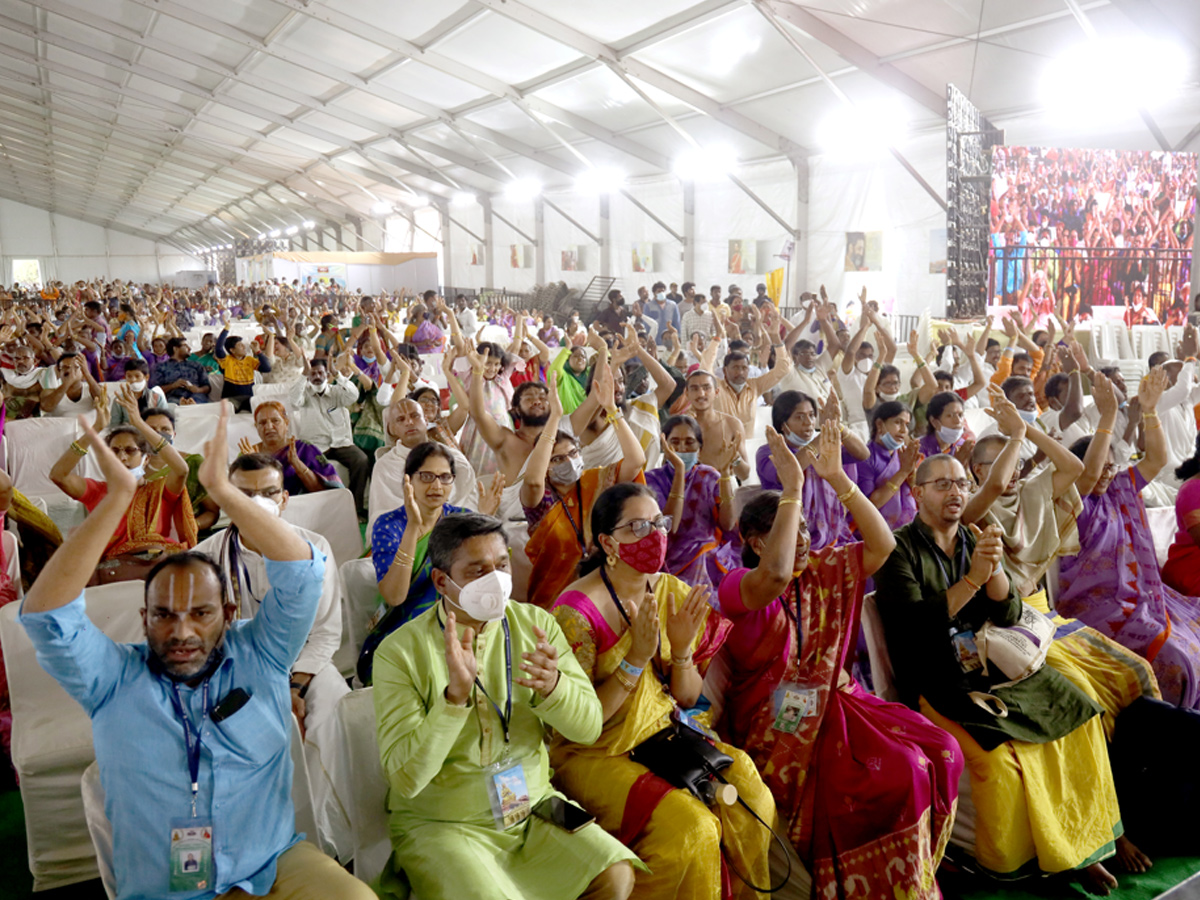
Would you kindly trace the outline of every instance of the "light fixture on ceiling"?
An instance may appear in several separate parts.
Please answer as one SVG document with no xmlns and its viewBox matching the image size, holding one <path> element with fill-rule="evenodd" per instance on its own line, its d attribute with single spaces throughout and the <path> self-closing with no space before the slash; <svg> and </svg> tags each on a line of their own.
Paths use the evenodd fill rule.
<svg viewBox="0 0 1200 900">
<path fill-rule="evenodd" d="M 1148 107 L 1175 95 L 1188 76 L 1187 53 L 1176 42 L 1124 34 L 1120 38 L 1097 37 L 1069 47 L 1044 68 L 1040 84 L 1040 95 L 1043 106 L 1073 121 Z"/>
<path fill-rule="evenodd" d="M 902 106 L 895 102 L 869 101 L 859 104 L 841 103 L 820 122 L 817 131 L 822 152 L 845 159 L 868 159 L 882 156 L 889 152 L 889 148 L 903 141 L 908 132 L 909 124 Z"/>
<path fill-rule="evenodd" d="M 467 191 L 458 191 L 453 194 L 451 198 L 451 205 L 457 207 L 463 207 L 471 205 L 478 201 L 474 193 Z"/>
<path fill-rule="evenodd" d="M 620 190 L 625 184 L 625 175 L 620 169 L 610 166 L 598 166 L 587 169 L 575 179 L 575 189 L 582 194 L 597 195 L 614 193 Z"/>
<path fill-rule="evenodd" d="M 542 184 L 535 178 L 516 178 L 506 186 L 503 193 L 505 199 L 518 202 L 531 200 L 541 194 Z"/>
<path fill-rule="evenodd" d="M 315 223 L 311 220 L 307 220 L 303 222 L 303 228 L 306 230 L 310 230 L 315 227 Z"/>
<path fill-rule="evenodd" d="M 386 215 L 392 211 L 392 205 L 385 201 L 379 200 L 372 204 L 371 210 L 373 214 L 383 216 L 381 215 Z"/>
<path fill-rule="evenodd" d="M 299 226 L 291 226 L 285 230 L 285 234 L 290 236 L 296 234 L 299 230 Z"/>
<path fill-rule="evenodd" d="M 718 180 L 734 172 L 737 167 L 736 153 L 731 146 L 720 144 L 714 144 L 698 147 L 688 147 L 674 159 L 673 170 L 678 177 L 686 181 L 709 181 Z"/>
<path fill-rule="evenodd" d="M 258 240 L 262 240 L 266 239 L 268 235 L 264 232 L 265 233 L 260 233 L 257 238 Z"/>
<path fill-rule="evenodd" d="M 270 231 L 268 235 L 271 238 L 278 238 L 281 234 L 281 229 L 275 229 Z"/>
</svg>

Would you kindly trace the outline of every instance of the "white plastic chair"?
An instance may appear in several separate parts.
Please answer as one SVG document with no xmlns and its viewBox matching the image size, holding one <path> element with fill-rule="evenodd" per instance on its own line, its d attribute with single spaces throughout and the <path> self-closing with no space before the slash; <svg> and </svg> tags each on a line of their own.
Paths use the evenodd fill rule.
<svg viewBox="0 0 1200 900">
<path fill-rule="evenodd" d="M 113 830 L 105 812 L 105 792 L 100 778 L 98 763 L 93 761 L 83 773 L 81 780 L 81 792 L 88 833 L 94 849 L 101 882 L 109 899 L 115 898 L 117 886 L 113 864 Z M 303 742 L 296 719 L 292 718 L 291 755 L 294 769 L 293 774 L 292 796 L 295 809 L 295 832 L 304 835 L 311 842 L 317 844 L 316 826 L 313 817 L 313 805 L 309 787 L 309 776 L 305 760 Z M 250 803 L 254 798 L 244 798 Z"/>
<path fill-rule="evenodd" d="M 333 552 L 336 565 L 340 566 L 349 561 L 360 557 L 364 552 L 362 536 L 352 495 L 348 489 L 342 488 L 290 496 L 282 517 L 289 523 L 319 533 L 327 539 Z"/>
<path fill-rule="evenodd" d="M 1158 563 L 1160 567 L 1166 563 L 1170 547 L 1174 540 L 1177 529 L 1177 521 L 1174 506 L 1146 509 L 1147 520 L 1153 539 L 1153 543 Z"/>
<path fill-rule="evenodd" d="M 377 580 L 373 561 L 367 558 L 350 560 L 339 566 L 339 576 L 342 582 L 342 611 L 343 633 L 342 644 L 333 659 L 335 665 L 344 677 L 355 676 L 358 657 L 368 632 L 367 626 L 377 609 L 380 602 Z"/>
<path fill-rule="evenodd" d="M 98 873 L 92 843 L 88 837 L 80 789 L 81 774 L 94 759 L 91 723 L 86 713 L 38 664 L 33 646 L 18 619 L 18 604 L 14 603 L 0 609 L 0 638 L 9 684 L 12 712 L 12 760 L 18 774 L 25 816 L 30 871 L 34 878 L 34 889 L 39 891 L 97 878 Z M 128 642 L 144 640 L 141 613 L 144 589 L 142 582 L 122 582 L 86 589 L 87 612 L 94 624 L 115 641 Z"/>
<path fill-rule="evenodd" d="M 338 706 L 338 744 L 328 763 L 330 776 L 338 795 L 346 799 L 348 817 L 353 826 L 354 858 L 353 870 L 356 876 L 367 883 L 374 881 L 388 865 L 392 855 L 386 804 L 388 785 L 382 769 L 376 734 L 376 722 L 373 704 L 373 688 L 353 691 L 342 698 Z"/>
</svg>

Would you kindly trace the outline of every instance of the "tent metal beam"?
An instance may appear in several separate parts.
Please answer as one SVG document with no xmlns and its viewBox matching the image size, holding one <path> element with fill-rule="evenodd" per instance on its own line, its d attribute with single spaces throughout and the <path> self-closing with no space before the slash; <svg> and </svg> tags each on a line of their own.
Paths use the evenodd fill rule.
<svg viewBox="0 0 1200 900">
<path fill-rule="evenodd" d="M 681 235 L 672 228 L 648 207 L 627 190 L 623 188 L 618 192 L 638 209 L 670 235 L 674 239 L 682 244 L 688 244 L 683 235 Z"/>
<path fill-rule="evenodd" d="M 545 205 L 556 212 L 567 221 L 585 234 L 590 240 L 598 245 L 602 243 L 601 238 L 586 227 L 556 204 L 547 198 L 543 196 L 542 199 Z"/>
<path fill-rule="evenodd" d="M 497 211 L 493 207 L 492 211 L 492 215 L 508 226 L 527 241 L 532 244 L 536 244 L 536 239 L 517 226 L 510 220 Z"/>
</svg>

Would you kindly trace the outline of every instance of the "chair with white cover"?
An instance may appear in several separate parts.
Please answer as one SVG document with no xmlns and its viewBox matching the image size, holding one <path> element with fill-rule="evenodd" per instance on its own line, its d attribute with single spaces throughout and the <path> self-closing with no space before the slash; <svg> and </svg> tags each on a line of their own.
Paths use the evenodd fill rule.
<svg viewBox="0 0 1200 900">
<path fill-rule="evenodd" d="M 7 565 L 6 572 L 16 590 L 18 598 L 24 598 L 21 576 L 18 535 L 13 531 L 5 529 L 0 534 L 0 539 L 3 543 L 4 557 Z"/>
<path fill-rule="evenodd" d="M 332 660 L 342 676 L 351 677 L 355 676 L 358 657 L 368 632 L 367 627 L 379 606 L 380 600 L 374 563 L 370 558 L 349 560 L 338 567 L 342 584 L 342 612 L 343 634 L 342 643 Z"/>
<path fill-rule="evenodd" d="M 348 489 L 339 488 L 289 496 L 286 509 L 282 513 L 283 519 L 291 524 L 319 533 L 327 539 L 333 552 L 335 563 L 339 567 L 348 561 L 359 558 L 364 552 L 362 536 L 352 494 Z"/>
<path fill-rule="evenodd" d="M 12 760 L 19 777 L 25 816 L 29 864 L 38 891 L 97 878 L 95 855 L 87 832 L 80 790 L 81 775 L 94 758 L 91 723 L 86 713 L 38 664 L 34 648 L 18 618 L 18 603 L 0 608 L 0 639 L 8 678 L 12 711 Z M 93 623 L 115 642 L 136 642 L 144 639 L 141 612 L 144 603 L 142 582 L 120 582 L 86 589 L 87 612 Z"/>
<path fill-rule="evenodd" d="M 100 878 L 107 896 L 111 900 L 118 894 L 113 862 L 113 830 L 105 812 L 106 795 L 100 778 L 98 762 L 93 761 L 83 773 L 81 780 L 81 792 L 88 833 L 94 849 Z M 295 810 L 295 832 L 304 835 L 311 843 L 318 844 L 312 800 L 309 790 L 309 776 L 305 761 L 303 742 L 296 719 L 292 718 L 291 756 L 293 764 L 292 798 Z M 254 798 L 246 798 L 252 803 Z"/>
<path fill-rule="evenodd" d="M 1174 540 L 1177 530 L 1177 520 L 1174 506 L 1168 506 L 1159 508 L 1151 508 L 1146 510 L 1147 523 L 1152 534 L 1153 544 L 1159 566 L 1165 565 L 1168 557 L 1170 547 Z"/>
</svg>

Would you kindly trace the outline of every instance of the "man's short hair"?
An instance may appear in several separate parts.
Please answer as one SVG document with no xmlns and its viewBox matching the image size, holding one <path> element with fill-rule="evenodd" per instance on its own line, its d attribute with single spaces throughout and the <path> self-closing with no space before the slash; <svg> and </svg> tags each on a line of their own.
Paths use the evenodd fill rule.
<svg viewBox="0 0 1200 900">
<path fill-rule="evenodd" d="M 971 466 L 982 464 L 985 460 L 985 457 L 993 446 L 997 446 L 1002 450 L 1004 446 L 1008 444 L 1009 439 L 1003 435 L 998 433 L 992 433 L 978 438 L 973 449 L 971 457 Z"/>
<path fill-rule="evenodd" d="M 208 569 L 215 577 L 220 589 L 220 599 L 222 607 L 232 605 L 227 595 L 224 573 L 218 564 L 205 554 L 192 550 L 170 554 L 154 565 L 146 575 L 144 585 L 144 606 L 148 606 L 150 589 L 152 584 L 160 572 L 170 569 L 179 569 L 197 565 Z"/>
<path fill-rule="evenodd" d="M 715 385 L 716 380 L 712 373 L 702 369 L 698 369 L 688 374 L 685 378 L 685 386 L 691 382 L 695 378 L 699 376 L 708 377 Z"/>
<path fill-rule="evenodd" d="M 1000 344 L 998 340 L 989 337 L 986 343 L 985 352 L 990 349 L 994 347 L 1000 347 Z"/>
<path fill-rule="evenodd" d="M 173 411 L 169 408 L 157 408 L 153 407 L 146 410 L 142 417 L 145 420 L 155 416 L 167 418 L 171 423 L 174 429 L 177 424 L 177 420 Z"/>
<path fill-rule="evenodd" d="M 173 355 L 175 351 L 178 347 L 187 343 L 186 339 L 179 337 L 171 337 L 166 344 L 166 353 L 169 355 Z"/>
<path fill-rule="evenodd" d="M 125 362 L 123 371 L 126 374 L 132 371 L 139 371 L 145 374 L 149 375 L 149 367 L 145 360 L 131 358 Z"/>
<path fill-rule="evenodd" d="M 695 286 L 693 282 L 688 281 L 680 285 L 680 289 L 681 293 L 686 294 L 688 291 L 690 289 L 694 290 Z"/>
<path fill-rule="evenodd" d="M 651 289 L 652 292 L 656 292 L 660 290 L 666 290 L 666 286 L 663 282 L 659 281 L 654 283 Z"/>
<path fill-rule="evenodd" d="M 1018 363 L 1027 363 L 1032 366 L 1033 362 L 1033 358 L 1029 353 L 1022 351 L 1017 353 L 1013 356 L 1012 363 L 1014 366 Z"/>
<path fill-rule="evenodd" d="M 434 527 L 430 535 L 427 551 L 432 567 L 447 573 L 451 571 L 455 553 L 463 543 L 472 538 L 494 534 L 500 535 L 507 545 L 503 522 L 494 517 L 475 512 L 464 512 L 442 516 Z"/>
<path fill-rule="evenodd" d="M 622 292 L 618 289 L 612 289 L 607 293 L 607 298 L 610 302 L 615 300 L 620 297 Z"/>
<path fill-rule="evenodd" d="M 1047 397 L 1057 397 L 1060 391 L 1069 387 L 1069 376 L 1064 373 L 1060 372 L 1051 376 L 1047 381 L 1044 387 L 1044 392 Z"/>
<path fill-rule="evenodd" d="M 957 462 L 954 456 L 947 454 L 935 454 L 924 459 L 917 469 L 915 481 L 918 486 L 923 482 L 929 480 L 929 473 L 932 467 L 937 464 L 944 461 Z"/>
<path fill-rule="evenodd" d="M 1016 391 L 1027 385 L 1032 386 L 1032 382 L 1030 378 L 1023 376 L 1010 376 L 1001 384 L 1001 388 L 1006 397 L 1010 399 Z"/>
<path fill-rule="evenodd" d="M 1156 366 L 1164 364 L 1170 358 L 1168 353 L 1160 350 L 1152 353 L 1148 359 L 1148 367 L 1153 368 Z"/>
<path fill-rule="evenodd" d="M 749 357 L 744 353 L 736 351 L 727 353 L 722 363 L 723 367 L 728 367 L 731 363 L 741 361 L 749 361 Z"/>
<path fill-rule="evenodd" d="M 281 462 L 272 455 L 260 452 L 242 455 L 238 457 L 229 465 L 228 472 L 230 476 L 237 472 L 249 472 L 267 470 L 274 470 L 278 472 L 282 481 L 284 474 L 284 468 Z"/>
<path fill-rule="evenodd" d="M 549 389 L 547 385 L 539 381 L 526 381 L 517 386 L 514 390 L 512 400 L 512 408 L 519 411 L 520 407 L 520 402 L 525 393 L 536 388 L 540 388 L 548 393 Z"/>
<path fill-rule="evenodd" d="M 318 358 L 315 358 L 310 361 L 310 368 L 321 367 L 325 368 L 328 372 L 328 360 L 322 356 Z"/>
</svg>

